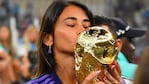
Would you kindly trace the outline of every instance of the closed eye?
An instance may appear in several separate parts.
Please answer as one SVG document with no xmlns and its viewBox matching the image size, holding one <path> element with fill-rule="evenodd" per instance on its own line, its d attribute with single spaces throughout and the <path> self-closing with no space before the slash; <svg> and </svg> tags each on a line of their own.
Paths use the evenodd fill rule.
<svg viewBox="0 0 149 84">
<path fill-rule="evenodd" d="M 74 17 L 68 17 L 64 19 L 64 24 L 65 22 L 66 26 L 73 28 L 75 26 L 76 22 L 76 18 Z"/>
<path fill-rule="evenodd" d="M 84 22 L 83 25 L 84 28 L 89 28 L 90 26 L 90 22 Z"/>
<path fill-rule="evenodd" d="M 84 19 L 82 23 L 84 27 L 85 28 L 89 28 L 91 26 L 90 21 L 89 19 Z"/>
<path fill-rule="evenodd" d="M 75 25 L 71 25 L 67 24 L 67 26 L 72 27 L 76 26 Z"/>
</svg>

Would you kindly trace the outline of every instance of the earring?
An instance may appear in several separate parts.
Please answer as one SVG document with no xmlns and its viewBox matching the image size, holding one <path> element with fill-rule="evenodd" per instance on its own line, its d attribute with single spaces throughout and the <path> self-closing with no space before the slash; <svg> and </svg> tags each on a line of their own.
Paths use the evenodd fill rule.
<svg viewBox="0 0 149 84">
<path fill-rule="evenodd" d="M 51 54 L 52 53 L 51 49 L 51 45 L 50 47 L 49 45 L 48 54 Z"/>
</svg>

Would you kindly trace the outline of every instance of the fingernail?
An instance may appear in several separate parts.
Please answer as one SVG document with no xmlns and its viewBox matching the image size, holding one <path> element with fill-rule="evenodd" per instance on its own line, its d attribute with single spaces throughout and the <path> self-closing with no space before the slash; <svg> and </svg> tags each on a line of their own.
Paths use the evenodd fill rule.
<svg viewBox="0 0 149 84">
<path fill-rule="evenodd" d="M 95 72 L 97 73 L 95 74 L 98 74 L 102 71 L 99 70 Z"/>
<path fill-rule="evenodd" d="M 113 65 L 112 64 L 111 69 L 113 69 L 117 66 L 115 65 Z"/>
<path fill-rule="evenodd" d="M 114 71 L 116 74 L 117 71 L 115 67 Z"/>
<path fill-rule="evenodd" d="M 106 75 L 109 73 L 106 71 L 103 73 Z"/>
<path fill-rule="evenodd" d="M 106 80 L 106 77 L 102 78 L 105 80 Z"/>
</svg>

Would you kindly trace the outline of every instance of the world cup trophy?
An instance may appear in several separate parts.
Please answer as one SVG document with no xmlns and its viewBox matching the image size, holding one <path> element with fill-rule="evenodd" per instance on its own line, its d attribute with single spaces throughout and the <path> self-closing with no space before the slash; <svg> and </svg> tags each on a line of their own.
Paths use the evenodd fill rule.
<svg viewBox="0 0 149 84">
<path fill-rule="evenodd" d="M 103 27 L 95 26 L 93 27 L 87 28 L 85 31 L 81 32 L 76 42 L 75 51 L 75 64 L 76 76 L 80 84 L 82 84 L 83 80 L 92 72 L 94 71 L 101 70 L 101 72 L 96 78 L 95 77 L 91 83 L 92 84 L 96 84 L 98 82 L 103 80 L 104 74 L 106 70 L 110 70 L 109 69 L 110 64 L 114 61 L 118 53 L 118 49 L 116 43 L 116 36 L 109 30 Z"/>
</svg>

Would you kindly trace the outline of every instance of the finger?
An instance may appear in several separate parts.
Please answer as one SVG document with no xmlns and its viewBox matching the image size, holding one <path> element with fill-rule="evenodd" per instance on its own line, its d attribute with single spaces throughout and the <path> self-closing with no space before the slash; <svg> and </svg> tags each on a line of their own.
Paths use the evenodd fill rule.
<svg viewBox="0 0 149 84">
<path fill-rule="evenodd" d="M 103 82 L 99 82 L 96 84 L 106 84 Z"/>
<path fill-rule="evenodd" d="M 109 72 L 115 79 L 116 75 L 114 71 L 114 67 L 115 69 L 116 65 L 112 65 L 110 68 Z"/>
<path fill-rule="evenodd" d="M 116 66 L 117 65 L 112 65 L 111 67 L 110 74 L 111 74 L 113 78 L 117 80 L 116 82 L 121 83 L 122 82 L 121 73 L 119 73 L 118 68 L 117 69 L 118 65 Z M 114 80 L 113 79 L 113 81 L 114 81 Z"/>
<path fill-rule="evenodd" d="M 117 80 L 121 81 L 120 80 L 121 78 L 121 73 L 119 73 L 118 68 L 117 69 L 118 65 L 116 66 L 117 65 L 113 65 L 111 71 L 110 71 L 112 76 Z"/>
<path fill-rule="evenodd" d="M 110 70 L 108 71 L 110 72 L 112 76 L 117 77 L 117 76 L 121 76 L 121 72 L 120 74 L 118 67 L 117 69 L 118 65 L 112 65 Z M 116 69 L 116 73 L 115 71 Z"/>
<path fill-rule="evenodd" d="M 100 75 L 98 74 L 102 71 L 94 71 L 88 75 L 85 79 L 82 84 L 89 84 L 91 81 L 92 80 L 98 75 Z"/>
<path fill-rule="evenodd" d="M 119 74 L 121 75 L 121 69 L 119 64 L 117 62 L 116 68 Z"/>
<path fill-rule="evenodd" d="M 121 76 L 117 70 L 118 69 L 114 68 L 115 78 L 120 82 L 122 82 L 122 80 Z"/>
<path fill-rule="evenodd" d="M 108 82 L 115 83 L 115 81 L 117 81 L 110 73 L 106 72 L 106 77 L 104 77 L 108 80 L 110 81 Z"/>
<path fill-rule="evenodd" d="M 105 84 L 112 84 L 105 76 L 104 79 L 103 79 Z"/>
<path fill-rule="evenodd" d="M 110 66 L 110 68 L 111 70 L 116 67 L 117 70 L 120 75 L 121 75 L 121 70 L 120 66 L 117 61 L 114 61 Z"/>
</svg>

